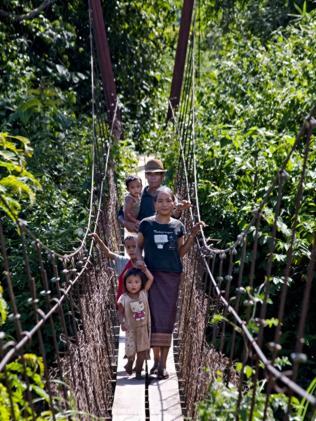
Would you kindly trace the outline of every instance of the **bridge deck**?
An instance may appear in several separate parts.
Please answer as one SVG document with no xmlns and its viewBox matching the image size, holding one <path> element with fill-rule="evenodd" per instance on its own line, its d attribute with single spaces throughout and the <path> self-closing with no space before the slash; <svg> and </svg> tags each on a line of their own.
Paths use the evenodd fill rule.
<svg viewBox="0 0 316 421">
<path fill-rule="evenodd" d="M 178 382 L 174 361 L 173 352 L 173 347 L 170 348 L 167 364 L 167 369 L 170 375 L 169 379 L 159 381 L 153 376 L 149 383 L 148 378 L 147 367 L 144 366 L 147 380 L 135 380 L 134 375 L 129 378 L 124 369 L 127 360 L 124 357 L 124 349 L 125 333 L 120 329 L 117 374 L 116 385 L 112 410 L 112 416 L 114 421 L 143 421 L 147 420 L 160 421 L 182 421 L 183 419 L 179 393 Z M 139 156 L 139 166 L 136 174 L 141 177 L 144 186 L 146 183 L 144 168 L 145 164 L 150 157 Z M 153 363 L 153 359 L 148 362 L 150 367 Z M 125 236 L 129 233 L 125 231 Z"/>
<path fill-rule="evenodd" d="M 125 333 L 120 329 L 119 344 L 118 357 L 117 374 L 115 392 L 112 410 L 112 414 L 113 420 L 120 421 L 130 421 L 128 420 L 143 421 L 146 419 L 145 412 L 145 380 L 135 380 L 134 375 L 129 377 L 125 371 L 124 366 L 127 361 L 124 357 L 125 351 Z"/>
<path fill-rule="evenodd" d="M 113 404 L 112 411 L 112 416 L 114 421 L 143 421 L 147 420 L 160 421 L 182 421 L 183 419 L 180 401 L 177 376 L 175 368 L 172 348 L 171 346 L 167 364 L 167 368 L 170 376 L 169 379 L 159 381 L 153 376 L 149 383 L 144 380 L 135 380 L 134 375 L 128 376 L 124 369 L 126 358 L 124 361 L 124 345 L 125 333 L 120 330 L 117 374 L 117 378 Z M 145 372 L 148 379 L 147 366 Z M 149 366 L 153 363 L 151 359 Z"/>
<path fill-rule="evenodd" d="M 159 380 L 150 382 L 148 387 L 149 409 L 151 421 L 182 421 L 183 419 L 182 411 L 180 403 L 180 399 L 177 376 L 174 362 L 173 347 L 171 347 L 168 357 L 167 364 L 167 368 L 169 375 L 169 379 L 157 381 Z"/>
</svg>

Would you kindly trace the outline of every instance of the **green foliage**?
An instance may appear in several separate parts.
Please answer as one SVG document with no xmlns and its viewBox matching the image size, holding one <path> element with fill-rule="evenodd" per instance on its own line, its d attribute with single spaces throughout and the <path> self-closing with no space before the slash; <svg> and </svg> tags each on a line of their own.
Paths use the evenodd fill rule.
<svg viewBox="0 0 316 421">
<path fill-rule="evenodd" d="M 10 133 L 18 133 L 30 139 L 34 150 L 33 156 L 28 160 L 29 169 L 41 183 L 43 190 L 37 194 L 37 201 L 31 210 L 24 205 L 24 217 L 33 231 L 54 247 L 65 250 L 70 249 L 80 241 L 87 219 L 87 204 L 89 199 L 91 156 L 91 101 L 88 23 L 87 3 L 79 1 L 61 5 L 55 4 L 45 10 L 42 14 L 31 20 L 24 20 L 18 23 L 7 19 L 0 22 L 0 40 L 3 47 L 0 57 L 2 76 L 0 107 L 0 128 Z M 15 15 L 34 8 L 34 2 L 28 1 L 21 5 L 17 2 L 7 2 L 3 8 Z"/>
<path fill-rule="evenodd" d="M 135 143 L 130 139 L 124 139 L 118 143 L 114 143 L 112 147 L 112 158 L 115 163 L 115 172 L 118 191 L 119 196 L 123 202 L 123 198 L 126 193 L 126 189 L 125 180 L 128 174 L 132 174 L 136 172 L 138 165 L 138 160 L 135 151 Z"/>
<path fill-rule="evenodd" d="M 16 360 L 6 365 L 5 370 L 0 373 L 0 410 L 1 420 L 8 421 L 12 419 L 12 409 L 14 413 L 15 420 L 30 420 L 34 419 L 34 407 L 43 408 L 49 399 L 48 395 L 45 390 L 43 381 L 44 371 L 44 367 L 42 359 L 33 354 L 25 354 Z M 52 414 L 50 410 L 39 409 L 36 418 L 38 420 L 47 420 L 51 419 Z"/>
<path fill-rule="evenodd" d="M 304 398 L 303 398 L 300 403 L 298 407 L 298 416 L 303 420 L 307 419 L 306 417 L 308 413 L 309 407 L 309 402 Z M 314 378 L 311 382 L 307 389 L 306 388 L 307 393 L 312 394 L 310 395 L 315 395 L 316 387 L 316 378 Z M 315 413 L 312 419 L 314 421 L 315 421 L 316 417 Z"/>
<path fill-rule="evenodd" d="M 103 419 L 78 410 L 74 395 L 69 387 L 65 383 L 58 380 L 50 380 L 50 386 L 53 393 L 52 403 L 46 389 L 46 384 L 44 380 L 44 367 L 42 358 L 32 354 L 25 354 L 14 361 L 6 365 L 4 371 L 0 373 L 0 417 L 1 421 L 8 421 L 13 419 L 12 412 L 14 410 L 14 416 L 17 421 L 27 420 L 48 421 L 53 419 L 51 404 L 54 408 L 55 419 L 65 421 L 72 417 L 75 419 L 82 416 L 97 421 Z M 63 390 L 66 394 L 65 398 L 63 395 Z"/>
<path fill-rule="evenodd" d="M 7 304 L 4 298 L 3 297 L 3 288 L 0 282 L 0 326 L 2 326 L 5 322 L 7 318 L 8 309 L 7 308 Z"/>
<path fill-rule="evenodd" d="M 232 27 L 230 32 L 223 34 L 216 23 L 209 24 L 209 35 L 213 35 L 213 43 L 203 47 L 197 93 L 197 139 L 196 143 L 197 167 L 202 218 L 208 225 L 211 238 L 220 238 L 219 247 L 225 247 L 232 242 L 253 216 L 252 211 L 262 199 L 276 174 L 279 167 L 292 147 L 296 135 L 304 117 L 314 105 L 316 84 L 314 37 L 315 31 L 315 10 L 292 22 L 285 28 L 279 28 L 262 39 L 248 30 Z M 307 264 L 315 230 L 316 148 L 313 136 L 307 174 L 294 247 L 294 256 L 282 338 L 282 355 L 287 356 L 286 349 L 291 346 L 290 337 L 294 335 L 300 313 L 297 303 L 302 294 Z M 277 223 L 277 240 L 273 260 L 273 276 L 271 280 L 268 314 L 277 315 L 278 301 L 275 297 L 284 283 L 283 270 L 290 239 L 292 219 L 305 139 L 302 139 L 297 151 L 293 154 L 286 169 L 288 175 L 285 187 L 281 213 Z M 244 314 L 248 311 L 255 318 L 257 305 L 262 299 L 263 272 L 267 262 L 269 239 L 273 222 L 273 209 L 276 203 L 276 191 L 272 192 L 271 198 L 263 210 L 263 219 L 260 230 L 255 288 L 243 302 Z M 314 334 L 315 303 L 312 292 L 310 309 L 306 326 L 306 338 Z M 305 388 L 314 374 L 307 369 L 299 380 Z M 315 337 L 311 336 L 305 350 L 313 356 L 316 345 Z M 248 327 L 255 335 L 258 330 L 257 324 L 250 320 Z M 240 15 L 239 27 L 244 28 L 244 17 Z M 251 252 L 246 255 L 246 266 L 251 260 Z M 267 336 L 271 335 L 274 329 L 273 322 L 270 331 Z M 178 159 L 176 154 L 173 162 L 175 167 Z M 248 281 L 245 275 L 243 282 L 246 287 Z M 247 240 L 251 242 L 254 230 Z"/>
<path fill-rule="evenodd" d="M 119 95 L 121 100 L 125 125 L 124 130 L 128 132 L 128 136 L 136 140 L 137 147 L 143 149 L 150 141 L 148 134 L 153 131 L 156 126 L 156 121 L 163 123 L 166 114 L 167 102 L 167 96 L 169 92 L 170 72 L 172 68 L 172 57 L 176 44 L 178 18 L 181 5 L 181 1 L 151 0 L 146 1 L 138 0 L 129 1 L 123 0 L 104 0 L 104 12 L 107 25 L 110 47 Z M 163 108 L 163 114 L 159 113 L 160 107 Z"/>
<path fill-rule="evenodd" d="M 210 385 L 207 399 L 204 400 L 198 404 L 198 416 L 200 421 L 217 420 L 224 421 L 236 419 L 236 410 L 238 411 L 239 419 L 245 421 L 249 419 L 253 392 L 253 384 L 251 380 L 252 370 L 251 366 L 244 366 L 244 373 L 247 379 L 244 386 L 242 397 L 239 408 L 237 409 L 238 396 L 239 394 L 237 386 L 231 383 L 225 384 L 223 380 L 222 374 L 218 371 L 216 380 Z M 287 410 L 288 400 L 287 396 L 282 393 L 275 393 L 270 395 L 266 418 L 264 419 L 273 420 L 282 419 L 282 416 L 285 416 Z M 253 417 L 253 421 L 258 421 L 263 419 L 266 399 L 266 395 L 264 392 L 265 381 L 260 381 L 257 385 Z M 292 421 L 299 420 L 296 415 L 296 410 L 298 403 L 297 399 L 293 397 L 292 404 L 293 412 L 289 419 Z M 240 363 L 235 367 L 241 371 L 242 364 Z"/>
<path fill-rule="evenodd" d="M 36 178 L 30 172 L 26 170 L 26 158 L 32 157 L 32 149 L 29 140 L 21 136 L 11 136 L 6 133 L 0 133 L 0 165 L 1 169 L 0 188 L 0 209 L 14 221 L 17 219 L 21 210 L 21 201 L 26 197 L 32 205 L 35 200 L 35 195 L 34 191 L 39 189 L 40 185 Z"/>
<path fill-rule="evenodd" d="M 315 2 L 312 0 L 259 0 L 255 1 L 251 0 L 214 0 L 206 3 L 202 6 L 203 10 L 203 23 L 206 27 L 211 21 L 215 21 L 219 27 L 218 36 L 223 32 L 224 34 L 232 30 L 238 29 L 238 31 L 249 31 L 264 40 L 268 39 L 273 31 L 280 27 L 285 27 L 292 22 L 293 18 L 301 17 L 315 8 Z"/>
<path fill-rule="evenodd" d="M 314 5 L 311 1 L 251 1 L 213 0 L 202 4 L 200 27 L 201 47 L 199 77 L 196 94 L 199 107 L 197 119 L 197 151 L 200 197 L 203 218 L 208 224 L 212 237 L 221 238 L 223 244 L 232 240 L 248 221 L 252 210 L 265 193 L 273 175 L 293 144 L 296 131 L 304 116 L 313 104 L 316 85 L 314 35 L 316 31 Z M 20 133 L 31 140 L 34 151 L 32 158 L 27 156 L 27 145 L 19 138 L 5 136 L 3 141 L 12 143 L 29 165 L 30 172 L 20 173 L 16 168 L 22 164 L 15 160 L 10 167 L 10 159 L 17 159 L 15 153 L 6 146 L 2 155 L 2 174 L 9 178 L 1 189 L 1 198 L 13 194 L 11 216 L 17 215 L 20 210 L 38 236 L 55 248 L 70 249 L 81 240 L 87 219 L 90 182 L 91 145 L 89 37 L 87 3 L 80 0 L 54 4 L 41 15 L 31 20 L 17 23 L 9 20 L 0 21 L 0 62 L 2 83 L 0 87 L 0 127 L 3 132 Z M 103 5 L 119 96 L 122 105 L 125 140 L 113 147 L 113 156 L 119 183 L 135 165 L 133 149 L 146 150 L 162 157 L 172 177 L 176 171 L 178 160 L 178 144 L 174 142 L 172 130 L 163 128 L 181 3 L 177 1 L 104 0 Z M 315 224 L 315 172 L 316 152 L 312 149 L 294 252 L 295 277 L 290 282 L 294 285 L 306 264 Z M 286 191 L 284 206 L 277 225 L 278 235 L 274 264 L 283 264 L 289 239 L 295 189 L 302 160 L 297 152 L 290 161 L 287 168 L 290 178 Z M 19 309 L 25 310 L 23 317 L 28 317 L 25 302 L 25 280 L 19 239 L 14 232 L 9 240 Z M 220 417 L 218 402 L 226 395 L 223 406 L 236 403 L 237 390 L 234 385 L 224 386 L 219 380 L 209 398 L 215 400 L 216 419 Z M 264 209 L 263 216 L 266 226 L 259 234 L 262 250 L 266 245 L 268 232 L 273 222 L 272 203 Z M 6 1 L 3 7 L 14 14 L 33 9 L 34 1 Z M 247 289 L 247 300 L 253 312 L 262 300 L 262 281 L 251 291 Z M 279 290 L 285 279 L 277 275 L 271 278 L 271 297 Z M 37 193 L 37 200 L 31 209 L 24 200 L 32 201 L 36 184 L 31 174 L 42 184 L 43 190 Z M 249 391 L 242 403 L 244 415 L 248 411 L 252 386 L 249 380 L 245 386 Z M 6 319 L 6 306 L 0 295 L 0 314 L 2 324 Z M 278 324 L 277 319 L 270 317 L 264 321 L 271 330 Z M 257 414 L 262 412 L 263 393 L 259 390 Z M 212 323 L 229 322 L 217 314 Z M 276 395 L 277 406 L 282 408 L 284 397 Z M 34 396 L 44 384 L 34 383 Z M 2 384 L 1 395 L 7 403 L 7 392 Z M 245 375 L 251 377 L 251 367 L 246 367 Z M 256 332 L 259 327 L 254 323 L 249 328 Z M 12 377 L 23 379 L 21 372 Z M 311 344 L 314 340 L 311 334 L 307 343 Z M 29 321 L 22 320 L 26 330 Z M 21 400 L 24 389 L 19 386 Z M 207 404 L 204 411 L 213 411 Z M 12 226 L 8 223 L 8 231 L 12 233 Z"/>
<path fill-rule="evenodd" d="M 213 238 L 223 238 L 223 244 L 231 241 L 250 219 L 251 212 L 263 196 L 275 175 L 278 168 L 291 148 L 304 116 L 310 111 L 314 104 L 314 94 L 316 87 L 316 75 L 314 63 L 316 58 L 313 42 L 315 30 L 315 11 L 286 27 L 277 29 L 264 42 L 248 30 L 240 31 L 248 17 L 239 15 L 238 27 L 225 34 L 219 33 L 221 26 L 210 18 L 206 32 L 208 37 L 220 35 L 209 44 L 202 44 L 201 62 L 196 94 L 197 104 L 196 130 L 197 134 L 196 149 L 200 199 L 202 216 L 209 226 Z M 315 142 L 313 142 L 300 218 L 295 254 L 296 265 L 307 254 L 315 228 L 315 202 L 311 199 L 315 190 Z M 288 179 L 282 213 L 278 221 L 279 240 L 276 254 L 283 255 L 289 237 L 290 219 L 302 160 L 299 153 L 295 153 L 287 165 Z M 271 209 L 264 209 L 268 224 L 272 226 Z M 178 160 L 178 149 L 172 146 L 174 168 Z M 170 160 L 170 147 L 164 154 Z M 264 243 L 264 230 L 260 234 Z M 272 205 L 276 202 L 273 196 Z"/>
</svg>

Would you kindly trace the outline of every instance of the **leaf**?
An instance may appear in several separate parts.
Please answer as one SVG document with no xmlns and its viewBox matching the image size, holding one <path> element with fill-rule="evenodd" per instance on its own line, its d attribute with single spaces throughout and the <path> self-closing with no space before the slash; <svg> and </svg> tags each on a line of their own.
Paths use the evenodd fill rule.
<svg viewBox="0 0 316 421">
<path fill-rule="evenodd" d="M 214 325 L 218 324 L 223 321 L 223 316 L 220 314 L 214 314 L 210 322 L 210 324 L 214 324 Z"/>
<path fill-rule="evenodd" d="M 16 221 L 18 216 L 21 209 L 21 206 L 18 201 L 8 196 L 6 196 L 0 195 L 0 207 L 3 211 L 9 218 L 15 222 Z"/>
<path fill-rule="evenodd" d="M 34 384 L 32 384 L 31 389 L 35 391 L 37 395 L 44 399 L 47 403 L 49 400 L 49 396 L 45 390 L 41 387 L 38 386 Z"/>
<path fill-rule="evenodd" d="M 18 177 L 11 175 L 0 180 L 0 185 L 4 186 L 7 189 L 11 189 L 12 193 L 17 195 L 21 197 L 26 196 L 30 199 L 31 203 L 34 203 L 35 199 L 35 195 L 31 188 L 24 182 L 24 180 Z"/>
<path fill-rule="evenodd" d="M 5 168 L 11 173 L 11 172 L 15 172 L 20 173 L 24 170 L 23 169 L 20 165 L 17 165 L 11 162 L 6 162 L 0 161 L 0 167 Z"/>
<path fill-rule="evenodd" d="M 283 233 L 286 237 L 290 237 L 291 235 L 291 231 L 283 221 L 281 217 L 278 217 L 277 220 L 277 227 L 278 231 Z"/>
<path fill-rule="evenodd" d="M 7 150 L 0 150 L 0 157 L 1 155 L 4 159 L 9 160 L 15 159 L 16 155 L 13 153 Z"/>
<path fill-rule="evenodd" d="M 25 146 L 30 145 L 30 140 L 28 138 L 21 136 L 17 135 L 15 136 L 9 135 L 11 136 L 7 136 L 13 139 L 16 139 L 23 143 Z"/>
<path fill-rule="evenodd" d="M 242 369 L 243 365 L 241 362 L 237 362 L 236 361 L 235 366 L 236 371 L 240 373 Z"/>
<path fill-rule="evenodd" d="M 7 318 L 8 308 L 6 301 L 3 299 L 2 294 L 2 292 L 0 295 L 0 326 L 4 324 Z"/>
<path fill-rule="evenodd" d="M 269 319 L 265 319 L 264 321 L 265 325 L 269 327 L 270 328 L 274 326 L 278 326 L 279 324 L 279 319 L 275 318 L 271 318 Z"/>
<path fill-rule="evenodd" d="M 253 370 L 251 366 L 247 365 L 244 368 L 244 372 L 247 378 L 249 379 L 251 376 L 253 372 Z"/>
</svg>

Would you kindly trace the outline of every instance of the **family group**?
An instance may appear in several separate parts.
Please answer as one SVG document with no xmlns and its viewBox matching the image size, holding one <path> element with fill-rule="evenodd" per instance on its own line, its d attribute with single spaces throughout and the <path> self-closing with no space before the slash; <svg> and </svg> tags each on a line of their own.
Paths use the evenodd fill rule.
<svg viewBox="0 0 316 421">
<path fill-rule="evenodd" d="M 167 379 L 169 375 L 166 369 L 166 364 L 176 317 L 176 309 L 182 270 L 182 258 L 190 248 L 203 223 L 201 222 L 194 225 L 188 236 L 184 226 L 179 219 L 183 210 L 192 205 L 187 201 L 177 202 L 172 190 L 162 184 L 166 172 L 161 161 L 157 159 L 150 159 L 145 166 L 145 176 L 149 185 L 142 189 L 141 178 L 134 176 L 130 176 L 125 180 L 128 193 L 125 198 L 124 208 L 119 217 L 120 221 L 131 234 L 126 237 L 124 241 L 125 248 L 129 258 L 113 253 L 104 243 L 96 233 L 92 235 L 104 253 L 106 257 L 114 261 L 116 271 L 118 275 L 117 307 L 122 329 L 126 332 L 125 347 L 127 362 L 125 369 L 128 375 L 132 375 L 134 369 L 137 379 L 141 379 L 144 360 L 149 358 L 149 350 L 153 348 L 154 362 L 149 374 L 157 375 L 157 379 Z M 137 362 L 133 368 L 135 357 Z"/>
</svg>

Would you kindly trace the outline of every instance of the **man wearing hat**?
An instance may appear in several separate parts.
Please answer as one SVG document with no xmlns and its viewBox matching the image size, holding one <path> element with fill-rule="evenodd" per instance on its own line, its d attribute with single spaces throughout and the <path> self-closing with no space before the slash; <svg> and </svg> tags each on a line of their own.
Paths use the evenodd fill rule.
<svg viewBox="0 0 316 421">
<path fill-rule="evenodd" d="M 149 217 L 155 214 L 154 198 L 157 190 L 162 184 L 165 173 L 167 172 L 164 168 L 162 162 L 158 159 L 149 159 L 145 165 L 145 176 L 147 180 L 148 184 L 144 189 L 142 193 L 139 213 L 137 218 L 140 222 L 143 218 Z M 119 220 L 129 231 L 133 232 L 137 231 L 135 224 L 124 220 L 124 216 L 121 214 L 118 215 Z M 176 218 L 180 216 L 182 210 L 191 206 L 188 201 L 183 201 L 177 205 L 177 209 L 175 210 Z"/>
<path fill-rule="evenodd" d="M 138 216 L 138 220 L 142 220 L 143 218 L 151 216 L 155 214 L 154 200 L 153 200 L 157 190 L 161 185 L 163 181 L 164 176 L 166 172 L 161 161 L 157 159 L 152 159 L 146 162 L 145 169 L 145 176 L 147 180 L 148 184 L 144 189 L 142 193 L 139 213 Z"/>
</svg>

